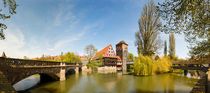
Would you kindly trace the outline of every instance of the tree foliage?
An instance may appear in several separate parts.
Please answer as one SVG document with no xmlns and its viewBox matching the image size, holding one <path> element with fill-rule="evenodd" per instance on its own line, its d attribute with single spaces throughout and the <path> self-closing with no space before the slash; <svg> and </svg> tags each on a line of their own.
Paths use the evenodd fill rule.
<svg viewBox="0 0 210 93">
<path fill-rule="evenodd" d="M 135 58 L 134 65 L 134 74 L 137 75 L 150 75 L 154 74 L 153 71 L 154 68 L 153 67 L 154 64 L 152 63 L 154 63 L 152 59 L 150 57 L 146 56 L 144 56 L 140 55 L 136 60 Z"/>
<path fill-rule="evenodd" d="M 135 59 L 134 64 L 134 74 L 137 75 L 143 75 L 143 76 L 156 74 L 161 73 L 169 72 L 172 64 L 171 65 L 171 60 L 166 56 L 164 56 L 164 57 L 157 60 L 153 60 L 151 57 L 147 56 L 140 55 L 139 57 Z"/>
<path fill-rule="evenodd" d="M 3 2 L 3 7 L 4 5 L 3 9 L 0 9 L 0 20 L 10 19 L 8 18 L 12 17 L 10 16 L 16 13 L 16 5 L 17 7 L 16 2 L 15 0 L 2 0 Z M 5 37 L 3 31 L 4 30 L 8 27 L 4 24 L 2 23 L 0 23 L 0 39 L 5 39 Z"/>
<path fill-rule="evenodd" d="M 210 39 L 210 0 L 164 0 L 166 1 L 160 4 L 159 5 L 159 9 L 161 17 L 164 21 L 164 23 L 162 29 L 163 31 L 168 32 L 178 32 L 178 33 L 182 32 L 185 34 L 186 38 L 186 39 L 190 44 L 191 51 L 190 54 L 194 56 L 203 56 L 203 54 L 208 55 L 210 55 L 210 52 L 207 53 L 201 49 L 205 48 L 209 51 L 210 51 L 210 47 L 204 45 L 209 45 Z"/>
<path fill-rule="evenodd" d="M 72 52 L 68 52 L 64 54 L 62 52 L 61 55 L 57 56 L 50 56 L 42 55 L 42 57 L 38 58 L 34 58 L 37 60 L 50 61 L 54 62 L 52 61 L 60 62 L 75 63 L 80 63 L 81 61 L 80 57 Z"/>
<path fill-rule="evenodd" d="M 69 52 L 63 55 L 63 62 L 76 63 L 80 63 L 81 61 L 80 57 L 76 55 L 72 52 Z"/>
<path fill-rule="evenodd" d="M 127 60 L 127 61 L 132 62 L 134 61 L 134 55 L 132 53 L 128 53 Z"/>
<path fill-rule="evenodd" d="M 87 55 L 89 62 L 93 56 L 94 56 L 97 51 L 97 50 L 94 45 L 90 44 L 91 45 L 87 45 L 85 48 L 85 52 Z"/>
<path fill-rule="evenodd" d="M 175 40 L 174 33 L 170 33 L 169 38 L 169 55 L 172 59 L 175 58 Z"/>
<path fill-rule="evenodd" d="M 156 54 L 155 53 L 160 47 L 160 40 L 158 39 L 159 33 L 159 28 L 161 24 L 160 21 L 157 8 L 154 3 L 155 2 L 151 1 L 149 3 L 144 6 L 143 11 L 141 14 L 138 24 L 139 24 L 139 31 L 135 33 L 136 40 L 135 45 L 136 43 L 137 49 L 139 54 L 148 55 Z"/>
<path fill-rule="evenodd" d="M 88 62 L 87 67 L 89 67 L 93 69 L 94 70 L 96 70 L 98 66 L 99 67 L 103 65 L 103 62 L 100 60 L 90 60 L 92 61 Z"/>
</svg>

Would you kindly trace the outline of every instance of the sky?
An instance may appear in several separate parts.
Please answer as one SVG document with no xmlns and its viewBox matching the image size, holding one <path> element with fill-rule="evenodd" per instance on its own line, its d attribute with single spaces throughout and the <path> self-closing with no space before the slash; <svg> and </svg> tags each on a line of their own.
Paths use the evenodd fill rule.
<svg viewBox="0 0 210 93">
<path fill-rule="evenodd" d="M 18 12 L 8 20 L 2 20 L 0 21 L 7 25 L 8 28 L 4 31 L 6 38 L 5 40 L 0 40 L 0 53 L 5 52 L 8 57 L 19 58 L 23 58 L 24 55 L 30 58 L 39 57 L 43 55 L 59 55 L 63 52 L 73 52 L 79 55 L 84 55 L 85 53 L 84 49 L 86 45 L 92 44 L 99 50 L 110 44 L 115 48 L 115 45 L 122 40 L 129 44 L 128 51 L 137 56 L 137 50 L 135 44 L 135 32 L 138 31 L 138 20 L 144 5 L 149 1 L 146 0 L 16 0 L 18 6 L 16 12 Z M 188 57 L 188 51 L 187 44 L 184 40 L 184 35 L 175 35 L 176 41 L 176 56 L 183 58 Z M 168 40 L 168 35 L 161 33 L 161 40 Z M 2 1 L 0 1 L 0 7 L 3 7 Z M 163 49 L 158 52 L 161 56 Z M 157 4 L 158 0 L 155 1 Z"/>
</svg>

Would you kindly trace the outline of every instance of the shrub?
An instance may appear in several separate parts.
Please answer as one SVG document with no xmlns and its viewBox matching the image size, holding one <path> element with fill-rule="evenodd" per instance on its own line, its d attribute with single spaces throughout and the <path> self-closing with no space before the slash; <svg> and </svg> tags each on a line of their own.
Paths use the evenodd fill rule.
<svg viewBox="0 0 210 93">
<path fill-rule="evenodd" d="M 102 66 L 104 64 L 100 61 L 90 61 L 87 65 L 88 69 L 90 66 L 90 68 L 95 69 L 98 67 Z"/>
<path fill-rule="evenodd" d="M 158 60 L 157 61 L 155 64 L 157 66 L 156 73 L 160 73 L 169 72 L 170 70 L 170 68 L 172 64 L 171 65 L 171 61 L 169 57 L 166 56 Z"/>
<path fill-rule="evenodd" d="M 137 75 L 152 75 L 153 73 L 153 64 L 154 66 L 153 61 L 150 57 L 147 56 L 144 56 L 140 55 L 134 62 L 134 74 Z"/>
</svg>

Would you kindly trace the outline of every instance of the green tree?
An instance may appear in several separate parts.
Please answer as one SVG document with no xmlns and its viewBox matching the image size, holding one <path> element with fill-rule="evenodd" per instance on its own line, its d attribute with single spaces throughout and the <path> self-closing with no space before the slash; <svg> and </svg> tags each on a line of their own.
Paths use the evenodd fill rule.
<svg viewBox="0 0 210 93">
<path fill-rule="evenodd" d="M 170 33 L 169 38 L 169 55 L 172 59 L 175 58 L 175 40 L 174 33 Z"/>
<path fill-rule="evenodd" d="M 128 53 L 128 56 L 127 61 L 132 62 L 134 61 L 134 55 L 132 53 Z"/>
<path fill-rule="evenodd" d="M 167 48 L 167 41 L 165 41 L 164 44 L 164 56 L 167 56 L 167 51 L 168 53 Z"/>
<path fill-rule="evenodd" d="M 97 51 L 97 50 L 94 45 L 90 44 L 91 45 L 87 45 L 85 48 L 85 52 L 87 55 L 89 62 L 93 56 L 94 56 Z"/>
<path fill-rule="evenodd" d="M 159 28 L 161 24 L 160 21 L 159 17 L 158 10 L 153 1 L 150 1 L 149 3 L 144 6 L 143 11 L 141 14 L 138 24 L 139 24 L 139 31 L 135 33 L 136 40 L 135 44 L 137 47 L 138 53 L 140 54 L 147 55 L 151 55 L 155 54 L 160 47 L 160 40 L 158 39 L 159 33 Z"/>
<path fill-rule="evenodd" d="M 186 40 L 190 43 L 190 47 L 191 49 L 190 54 L 193 56 L 201 56 L 210 55 L 210 6 L 210 0 L 164 0 L 166 1 L 160 4 L 159 5 L 159 9 L 161 17 L 164 21 L 164 23 L 162 29 L 163 31 L 168 32 L 178 32 L 178 33 L 182 32 L 185 34 L 186 38 Z"/>
<path fill-rule="evenodd" d="M 4 5 L 3 9 L 0 9 L 0 20 L 10 19 L 8 18 L 12 17 L 10 16 L 16 13 L 16 5 L 17 7 L 16 2 L 15 0 L 3 0 L 3 7 Z M 5 39 L 5 37 L 3 31 L 4 30 L 8 27 L 4 24 L 2 23 L 0 23 L 0 39 Z M 8 9 L 10 11 L 7 11 L 7 7 Z"/>
<path fill-rule="evenodd" d="M 80 57 L 71 52 L 69 52 L 63 55 L 63 60 L 64 62 L 75 63 L 80 63 L 81 61 Z"/>
</svg>

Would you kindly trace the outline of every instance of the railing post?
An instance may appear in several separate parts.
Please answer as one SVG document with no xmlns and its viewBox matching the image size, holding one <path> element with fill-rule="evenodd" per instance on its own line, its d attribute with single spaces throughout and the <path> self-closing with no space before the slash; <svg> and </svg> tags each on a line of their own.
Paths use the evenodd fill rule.
<svg viewBox="0 0 210 93">
<path fill-rule="evenodd" d="M 77 62 L 76 64 L 75 67 L 76 65 L 75 72 L 78 73 L 79 73 L 79 64 Z"/>
</svg>

